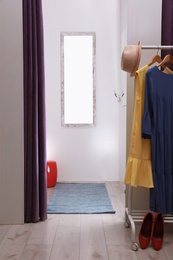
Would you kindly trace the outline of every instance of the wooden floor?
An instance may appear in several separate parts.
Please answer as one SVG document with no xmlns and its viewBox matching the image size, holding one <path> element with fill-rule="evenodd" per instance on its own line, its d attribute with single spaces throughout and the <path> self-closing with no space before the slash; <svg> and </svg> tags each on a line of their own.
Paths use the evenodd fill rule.
<svg viewBox="0 0 173 260">
<path fill-rule="evenodd" d="M 155 251 L 151 244 L 147 249 L 143 250 L 139 248 L 138 251 L 131 251 L 131 229 L 124 226 L 124 209 L 125 211 L 124 187 L 122 183 L 116 182 L 109 182 L 106 183 L 114 209 L 116 210 L 116 214 L 72 214 L 48 215 L 47 221 L 41 222 L 35 224 L 13 225 L 0 225 L 0 260 L 10 259 L 11 260 L 61 260 L 65 259 L 72 260 L 90 260 L 94 259 L 111 260 L 155 260 L 173 260 L 173 224 L 165 224 L 165 235 L 163 247 L 159 252 Z M 136 240 L 138 243 L 137 235 L 140 228 L 140 223 L 136 227 Z M 50 197 L 51 189 L 49 189 L 48 193 Z"/>
</svg>

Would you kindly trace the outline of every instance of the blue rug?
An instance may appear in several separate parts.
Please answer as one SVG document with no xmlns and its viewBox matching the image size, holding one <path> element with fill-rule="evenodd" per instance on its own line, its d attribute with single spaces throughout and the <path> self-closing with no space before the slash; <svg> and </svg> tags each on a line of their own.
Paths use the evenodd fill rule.
<svg viewBox="0 0 173 260">
<path fill-rule="evenodd" d="M 105 183 L 57 183 L 54 188 L 48 204 L 48 213 L 51 214 L 91 214 L 112 213 L 116 213 L 112 206 L 106 187 Z"/>
</svg>

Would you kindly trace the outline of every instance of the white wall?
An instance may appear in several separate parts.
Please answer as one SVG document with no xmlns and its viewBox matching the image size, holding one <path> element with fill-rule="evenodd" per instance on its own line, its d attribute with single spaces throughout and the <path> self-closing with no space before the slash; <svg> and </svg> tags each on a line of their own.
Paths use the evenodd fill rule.
<svg viewBox="0 0 173 260">
<path fill-rule="evenodd" d="M 119 150 L 120 176 L 120 180 L 124 180 L 124 176 L 126 168 L 126 123 L 127 117 L 126 119 L 127 111 L 127 73 L 125 73 L 121 70 L 120 74 L 121 76 L 120 80 L 122 93 L 123 96 L 120 108 L 119 127 L 120 130 L 119 135 Z M 124 47 L 127 43 L 127 35 L 128 21 L 128 17 L 127 0 L 121 0 L 120 3 L 120 34 L 121 44 L 120 59 L 121 61 L 121 57 Z"/>
<path fill-rule="evenodd" d="M 140 39 L 142 44 L 143 45 L 161 45 L 161 18 L 162 4 L 162 0 L 143 1 L 133 0 L 126 0 L 127 4 L 126 6 L 128 10 L 128 17 L 127 44 L 137 44 Z M 133 112 L 134 96 L 134 77 L 130 78 L 128 73 L 128 79 L 127 86 L 128 96 L 127 94 L 128 99 L 127 116 L 127 148 L 129 147 L 129 143 L 131 131 L 131 125 Z M 153 56 L 157 54 L 157 50 L 142 50 L 141 55 L 141 59 L 139 67 L 141 67 L 146 64 L 151 60 Z M 135 15 L 133 14 L 136 9 Z"/>
<path fill-rule="evenodd" d="M 115 181 L 123 179 L 124 171 L 119 168 L 125 166 L 125 156 L 123 156 L 125 149 L 125 125 L 123 126 L 123 143 L 119 143 L 121 133 L 119 122 L 125 122 L 125 110 L 120 114 L 121 105 L 114 96 L 114 89 L 118 94 L 121 92 L 120 67 L 121 46 L 120 43 L 120 21 L 119 23 L 120 12 L 119 1 L 109 0 L 97 0 L 93 1 L 89 0 L 60 1 L 52 0 L 53 1 L 43 0 L 45 51 L 46 77 L 46 92 L 47 114 L 47 135 L 48 159 L 57 161 L 59 172 L 59 181 Z M 61 126 L 60 93 L 60 31 L 96 31 L 96 127 L 65 128 Z M 124 119 L 119 119 L 122 114 Z M 120 154 L 120 144 L 122 149 Z"/>
<path fill-rule="evenodd" d="M 162 0 L 143 1 L 135 0 L 122 0 L 126 2 L 126 7 L 128 11 L 127 32 L 127 44 L 137 44 L 140 39 L 143 45 L 161 45 L 161 20 Z M 135 85 L 134 81 L 134 77 L 131 78 L 128 73 L 127 82 L 127 154 L 128 156 L 131 134 L 131 130 L 133 115 L 134 101 Z M 132 197 L 132 209 L 137 210 L 143 209 L 144 210 L 149 210 L 149 189 L 141 187 L 133 188 Z M 142 50 L 141 57 L 141 61 L 139 67 L 141 67 L 146 64 L 149 63 L 153 56 L 157 54 L 157 50 Z M 128 192 L 125 193 L 129 196 Z"/>
<path fill-rule="evenodd" d="M 22 0 L 1 0 L 0 3 L 0 224 L 14 224 L 23 223 L 24 219 L 24 190 L 23 147 L 23 80 L 22 82 L 23 76 L 22 66 L 23 62 L 22 53 L 23 46 L 22 45 Z"/>
</svg>

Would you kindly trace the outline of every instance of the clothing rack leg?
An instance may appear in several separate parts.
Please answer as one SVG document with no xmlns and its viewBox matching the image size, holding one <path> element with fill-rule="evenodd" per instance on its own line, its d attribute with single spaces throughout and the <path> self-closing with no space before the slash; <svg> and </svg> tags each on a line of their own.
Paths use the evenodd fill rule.
<svg viewBox="0 0 173 260">
<path fill-rule="evenodd" d="M 133 219 L 131 214 L 132 212 L 132 187 L 130 186 L 128 187 L 126 187 L 126 195 L 127 207 L 125 209 L 125 226 L 126 228 L 131 227 L 131 239 L 132 243 L 131 248 L 133 251 L 137 251 L 138 249 L 138 245 L 135 241 L 135 236 L 136 232 L 135 223 Z"/>
<path fill-rule="evenodd" d="M 135 241 L 135 236 L 136 232 L 135 223 L 132 217 L 129 213 L 128 208 L 126 208 L 125 211 L 126 215 L 126 219 L 127 219 L 129 220 L 125 222 L 125 226 L 126 228 L 131 227 L 131 239 L 132 243 L 131 248 L 133 251 L 137 251 L 138 249 L 138 245 Z"/>
</svg>

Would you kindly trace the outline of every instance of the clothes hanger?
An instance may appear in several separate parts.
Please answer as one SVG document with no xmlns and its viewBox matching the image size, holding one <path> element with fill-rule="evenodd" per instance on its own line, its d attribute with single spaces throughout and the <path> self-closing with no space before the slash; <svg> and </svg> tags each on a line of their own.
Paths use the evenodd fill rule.
<svg viewBox="0 0 173 260">
<path fill-rule="evenodd" d="M 148 64 L 148 66 L 150 66 L 156 62 L 160 64 L 162 61 L 162 59 L 160 55 L 156 54 L 151 60 Z"/>
<path fill-rule="evenodd" d="M 159 48 L 158 46 L 157 53 L 148 64 L 148 66 L 150 66 L 156 62 L 160 64 L 162 62 L 162 58 L 161 57 L 158 53 L 159 52 Z M 163 69 L 164 68 L 167 66 L 163 65 Z"/>
<path fill-rule="evenodd" d="M 167 54 L 169 55 L 166 55 L 162 61 L 158 64 L 158 67 L 162 66 L 163 67 L 165 63 L 169 62 L 173 64 L 173 56 L 171 54 Z"/>
</svg>

